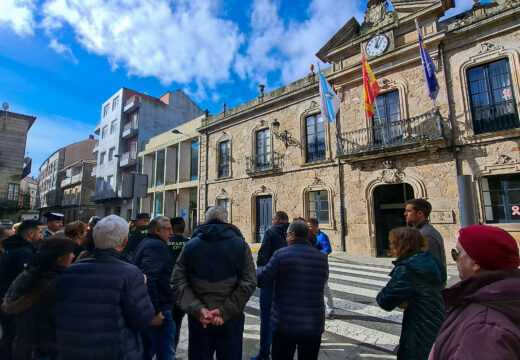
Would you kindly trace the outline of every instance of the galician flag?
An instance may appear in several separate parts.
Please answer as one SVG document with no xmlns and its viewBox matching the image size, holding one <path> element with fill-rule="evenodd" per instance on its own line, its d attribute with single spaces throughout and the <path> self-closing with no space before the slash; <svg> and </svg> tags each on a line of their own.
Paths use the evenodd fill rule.
<svg viewBox="0 0 520 360">
<path fill-rule="evenodd" d="M 319 70 L 319 85 L 321 108 L 321 112 L 324 119 L 327 119 L 328 123 L 333 123 L 337 113 L 340 107 L 340 101 L 332 86 L 328 83 L 320 69 Z"/>
<path fill-rule="evenodd" d="M 426 48 L 420 35 L 418 26 L 417 19 L 415 19 L 417 30 L 420 48 L 420 52 L 423 69 L 424 74 L 426 82 L 428 95 L 434 101 L 438 95 L 439 87 L 438 81 L 435 74 L 436 68 Z"/>
<path fill-rule="evenodd" d="M 369 65 L 364 53 L 362 53 L 362 71 L 363 77 L 364 99 L 364 106 L 368 117 L 372 117 L 374 114 L 374 109 L 373 105 L 377 97 L 380 92 L 380 87 Z"/>
</svg>

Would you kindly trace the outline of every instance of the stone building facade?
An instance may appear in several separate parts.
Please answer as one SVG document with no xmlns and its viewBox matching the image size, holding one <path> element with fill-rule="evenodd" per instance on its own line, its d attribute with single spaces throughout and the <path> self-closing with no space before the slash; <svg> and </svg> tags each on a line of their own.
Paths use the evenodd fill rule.
<svg viewBox="0 0 520 360">
<path fill-rule="evenodd" d="M 452 0 L 411 1 L 393 0 L 394 10 L 390 11 L 383 0 L 370 0 L 363 24 L 352 18 L 316 54 L 321 60 L 332 65 L 323 72 L 340 97 L 341 107 L 334 123 L 322 123 L 319 104 L 318 75 L 312 70 L 306 77 L 207 119 L 201 127 L 201 159 L 200 214 L 208 206 L 221 203 L 229 204 L 232 222 L 240 228 L 249 242 L 259 242 L 275 211 L 284 210 L 291 216 L 318 217 L 323 231 L 328 234 L 334 247 L 351 253 L 375 256 L 386 255 L 388 248 L 388 233 L 392 228 L 404 225 L 404 202 L 411 198 L 427 198 L 433 205 L 430 221 L 444 236 L 446 249 L 454 248 L 460 224 L 458 176 L 470 175 L 478 209 L 479 222 L 503 227 L 520 237 L 520 185 L 518 100 L 520 96 L 519 27 L 520 4 L 519 0 L 497 0 L 484 4 L 476 3 L 472 9 L 453 18 L 439 20 L 454 4 Z M 361 59 L 361 50 L 367 53 L 369 62 L 381 87 L 374 117 L 368 118 L 364 110 Z M 429 98 L 420 57 L 416 20 L 422 37 L 437 69 L 436 74 L 440 87 L 435 103 Z"/>
<path fill-rule="evenodd" d="M 64 217 L 64 223 L 68 223 L 76 220 L 80 220 L 84 222 L 88 222 L 90 218 L 95 215 L 95 204 L 90 201 L 90 197 L 95 188 L 95 178 L 91 176 L 92 170 L 96 163 L 95 159 L 89 160 L 81 160 L 74 163 L 61 170 L 60 178 L 62 179 L 60 184 L 62 195 L 61 206 Z"/>
</svg>

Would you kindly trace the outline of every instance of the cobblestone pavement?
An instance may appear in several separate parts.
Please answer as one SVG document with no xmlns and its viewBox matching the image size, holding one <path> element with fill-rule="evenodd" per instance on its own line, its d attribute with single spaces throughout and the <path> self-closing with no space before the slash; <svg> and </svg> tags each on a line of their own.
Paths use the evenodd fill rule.
<svg viewBox="0 0 520 360">
<path fill-rule="evenodd" d="M 332 320 L 327 320 L 322 342 L 319 359 L 344 360 L 395 359 L 396 349 L 401 331 L 402 311 L 398 310 L 387 312 L 379 308 L 375 300 L 376 293 L 388 282 L 388 274 L 392 267 L 392 259 L 384 258 L 374 258 L 359 256 L 350 256 L 343 253 L 337 253 L 329 257 L 330 274 L 329 284 L 334 300 L 334 304 L 337 317 Z M 244 332 L 243 359 L 248 359 L 257 354 L 259 343 L 259 291 L 258 288 L 246 306 L 246 319 Z M 185 320 L 182 327 L 181 339 L 177 353 L 179 359 L 187 359 L 188 338 L 187 321 Z M 453 265 L 448 265 L 449 286 L 457 281 L 456 270 Z"/>
</svg>

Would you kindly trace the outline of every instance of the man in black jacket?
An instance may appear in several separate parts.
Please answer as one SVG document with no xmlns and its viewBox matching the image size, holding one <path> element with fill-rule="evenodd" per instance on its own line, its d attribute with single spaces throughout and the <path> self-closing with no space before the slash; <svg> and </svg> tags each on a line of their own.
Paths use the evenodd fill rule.
<svg viewBox="0 0 520 360">
<path fill-rule="evenodd" d="M 173 296 L 169 284 L 173 269 L 174 264 L 169 253 L 167 244 L 172 234 L 172 227 L 169 218 L 164 216 L 157 216 L 150 223 L 147 237 L 141 241 L 135 251 L 134 258 L 134 262 L 147 277 L 147 282 L 148 292 L 155 311 L 155 321 L 143 331 L 144 359 L 151 360 L 156 354 L 158 359 L 169 360 L 175 360 L 175 348 L 174 344 L 175 326 L 173 319 Z"/>
<path fill-rule="evenodd" d="M 142 240 L 147 237 L 148 232 L 148 228 L 150 221 L 150 215 L 147 213 L 138 213 L 135 220 L 134 225 L 137 228 L 128 234 L 128 243 L 124 249 L 124 253 L 129 255 L 131 257 L 136 249 L 139 245 Z"/>
<path fill-rule="evenodd" d="M 2 256 L 0 266 L 0 293 L 2 299 L 7 290 L 16 277 L 23 271 L 32 260 L 37 249 L 36 245 L 41 239 L 44 229 L 41 223 L 35 220 L 24 220 L 18 229 L 18 233 L 3 241 L 3 245 L 5 250 Z M 14 317 L 6 315 L 2 313 L 2 338 L 0 341 L 0 359 L 11 359 L 11 349 L 15 336 Z"/>
<path fill-rule="evenodd" d="M 286 238 L 286 231 L 289 226 L 288 215 L 282 211 L 277 211 L 272 219 L 273 226 L 265 232 L 261 246 L 258 253 L 257 262 L 258 267 L 264 266 L 269 262 L 275 251 L 287 245 Z M 250 359 L 253 360 L 267 360 L 270 358 L 272 337 L 271 312 L 271 308 L 273 300 L 273 294 L 274 290 L 272 286 L 266 286 L 260 290 L 260 348 L 257 356 Z"/>
<path fill-rule="evenodd" d="M 326 256 L 322 254 L 309 243 L 309 229 L 307 223 L 299 220 L 292 222 L 287 231 L 287 238 L 288 246 L 277 251 L 266 266 L 257 268 L 258 284 L 260 288 L 274 285 L 275 293 L 272 309 L 273 330 L 272 359 L 277 360 L 292 359 L 297 347 L 299 356 L 304 354 L 306 359 L 317 359 L 318 357 L 325 320 L 324 287 L 328 277 L 328 264 Z"/>
</svg>

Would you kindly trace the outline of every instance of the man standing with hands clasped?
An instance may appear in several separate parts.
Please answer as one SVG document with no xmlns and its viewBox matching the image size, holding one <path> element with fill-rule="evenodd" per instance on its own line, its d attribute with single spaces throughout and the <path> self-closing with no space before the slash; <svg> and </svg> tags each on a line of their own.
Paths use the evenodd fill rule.
<svg viewBox="0 0 520 360">
<path fill-rule="evenodd" d="M 205 223 L 196 229 L 191 240 L 187 242 L 178 258 L 170 284 L 176 298 L 176 303 L 188 314 L 189 336 L 189 360 L 212 360 L 215 352 L 218 360 L 227 359 L 242 359 L 242 345 L 244 325 L 244 307 L 256 288 L 256 274 L 251 251 L 238 228 L 227 222 L 228 213 L 223 207 L 215 206 L 208 209 L 205 215 Z"/>
</svg>

